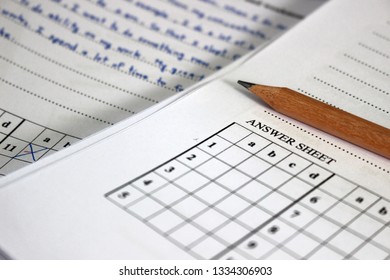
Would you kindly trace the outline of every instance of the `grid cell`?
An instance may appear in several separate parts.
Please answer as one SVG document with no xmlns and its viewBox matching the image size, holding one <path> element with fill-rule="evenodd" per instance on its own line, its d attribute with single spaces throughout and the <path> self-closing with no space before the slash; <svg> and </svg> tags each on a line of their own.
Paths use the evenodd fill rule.
<svg viewBox="0 0 390 280">
<path fill-rule="evenodd" d="M 183 222 L 183 221 L 179 216 L 168 210 L 162 212 L 148 220 L 148 223 L 152 224 L 154 227 L 158 228 L 161 232 L 165 233 L 172 229 L 176 226 Z"/>
<path fill-rule="evenodd" d="M 155 172 L 164 178 L 170 181 L 171 181 L 177 178 L 190 170 L 190 169 L 178 161 L 174 160 L 169 162 L 158 168 Z"/>
<path fill-rule="evenodd" d="M 210 159 L 210 155 L 207 154 L 201 150 L 197 148 L 194 148 L 187 152 L 177 158 L 178 160 L 179 161 L 185 165 L 190 167 L 191 168 L 195 168 L 209 159 Z"/>
<path fill-rule="evenodd" d="M 263 209 L 265 209 L 274 214 L 278 213 L 284 209 L 293 202 L 291 200 L 280 194 L 276 192 L 274 192 L 262 200 L 259 201 L 257 205 L 261 207 Z"/>
<path fill-rule="evenodd" d="M 386 247 L 389 252 L 390 252 L 390 227 L 388 226 L 386 227 L 384 227 L 374 238 L 373 236 L 373 240 L 385 247 Z"/>
<path fill-rule="evenodd" d="M 197 228 L 190 224 L 185 224 L 169 234 L 169 237 L 179 242 L 184 246 L 188 246 L 204 235 L 204 232 L 203 232 Z"/>
<path fill-rule="evenodd" d="M 361 214 L 358 219 L 356 219 L 349 225 L 348 226 L 349 229 L 351 229 L 367 238 L 371 237 L 377 231 L 384 226 L 381 222 L 379 222 L 365 214 Z"/>
<path fill-rule="evenodd" d="M 373 260 L 384 259 L 390 254 L 383 250 L 369 243 L 366 243 L 361 249 L 354 254 L 354 258 L 355 256 L 357 259 L 366 260 Z"/>
<path fill-rule="evenodd" d="M 312 255 L 311 254 L 310 259 L 317 260 L 340 260 L 344 258 L 342 255 L 327 247 L 322 247 Z"/>
<path fill-rule="evenodd" d="M 343 251 L 347 255 L 349 254 L 364 242 L 364 240 L 360 238 L 346 230 L 342 230 L 342 231 L 329 241 L 329 244 Z"/>
<path fill-rule="evenodd" d="M 312 210 L 319 213 L 322 213 L 326 211 L 331 208 L 331 207 L 337 203 L 337 200 L 329 195 L 317 189 L 316 189 L 302 199 L 301 204 L 305 205 L 306 206 Z"/>
<path fill-rule="evenodd" d="M 208 206 L 206 205 L 197 199 L 194 198 L 190 196 L 191 197 L 187 197 L 183 200 L 172 206 L 171 209 L 179 213 L 187 218 L 190 218 L 203 210 Z M 190 203 L 191 207 L 187 207 Z"/>
<path fill-rule="evenodd" d="M 323 218 L 319 218 L 307 227 L 306 226 L 305 231 L 309 233 L 323 241 L 327 239 L 332 235 L 336 233 L 340 228 L 340 227 L 333 223 Z"/>
<path fill-rule="evenodd" d="M 224 215 L 217 211 L 211 208 L 204 212 L 200 215 L 193 219 L 193 223 L 195 223 L 209 232 L 213 232 L 211 231 L 218 227 L 219 227 L 224 223 L 228 222 L 228 218 Z"/>
<path fill-rule="evenodd" d="M 291 154 L 276 165 L 278 166 L 278 167 L 291 174 L 296 175 L 311 164 L 309 161 L 295 154 Z"/>
<path fill-rule="evenodd" d="M 252 236 L 243 242 L 238 246 L 238 250 L 239 249 L 248 255 L 252 256 L 254 259 L 258 259 L 262 257 L 262 256 L 266 254 L 274 248 L 274 245 L 262 238 L 256 235 L 252 235 Z"/>
<path fill-rule="evenodd" d="M 249 158 L 251 154 L 240 148 L 236 146 L 232 146 L 227 149 L 219 154 L 217 157 L 219 159 L 225 163 L 231 166 L 235 166 Z"/>
<path fill-rule="evenodd" d="M 331 172 L 326 170 L 323 168 L 316 165 L 311 165 L 300 173 L 298 175 L 299 178 L 310 184 L 314 186 L 316 186 L 320 184 L 330 177 L 332 174 Z"/>
<path fill-rule="evenodd" d="M 214 179 L 219 176 L 228 171 L 231 167 L 218 159 L 212 158 L 203 164 L 199 166 L 196 170 L 201 174 L 205 176 L 210 179 Z"/>
<path fill-rule="evenodd" d="M 218 135 L 226 140 L 230 141 L 231 143 L 235 143 L 246 137 L 252 133 L 247 129 L 241 126 L 235 125 L 233 125 L 220 132 Z"/>
<path fill-rule="evenodd" d="M 108 197 L 123 207 L 130 204 L 131 203 L 144 196 L 143 195 L 143 194 L 131 185 L 128 185 L 113 193 Z"/>
<path fill-rule="evenodd" d="M 258 152 L 262 149 L 269 145 L 271 142 L 263 137 L 253 133 L 248 136 L 237 143 L 237 147 L 238 146 L 252 154 L 254 154 Z"/>
<path fill-rule="evenodd" d="M 259 181 L 271 187 L 272 188 L 277 188 L 291 178 L 291 175 L 284 171 L 276 167 L 269 169 L 258 177 L 257 178 Z"/>
<path fill-rule="evenodd" d="M 234 191 L 245 184 L 249 182 L 251 179 L 249 176 L 245 175 L 241 172 L 234 169 L 232 169 L 227 173 L 218 178 L 216 181 L 217 182 L 228 189 L 232 191 Z"/>
<path fill-rule="evenodd" d="M 195 192 L 195 195 L 211 205 L 213 205 L 218 201 L 230 194 L 228 191 L 216 184 L 212 182 L 205 187 Z"/>
<path fill-rule="evenodd" d="M 133 214 L 141 218 L 141 219 L 145 219 L 163 210 L 164 206 L 161 204 L 153 200 L 148 198 L 145 198 L 128 207 L 128 211 Z"/>
<path fill-rule="evenodd" d="M 318 242 L 309 237 L 303 233 L 300 233 L 290 240 L 283 246 L 303 258 L 305 256 L 319 245 L 320 245 Z"/>
<path fill-rule="evenodd" d="M 211 259 L 226 248 L 226 245 L 223 244 L 219 241 L 212 237 L 209 237 L 204 239 L 191 248 L 191 251 L 200 256 L 201 258 L 206 259 Z"/>
<path fill-rule="evenodd" d="M 160 189 L 153 194 L 153 197 L 159 201 L 166 205 L 169 205 L 178 200 L 181 199 L 186 196 L 186 193 L 177 187 L 173 185 L 168 185 L 165 187 Z"/>
<path fill-rule="evenodd" d="M 175 184 L 179 186 L 187 192 L 193 192 L 199 188 L 207 184 L 209 181 L 207 178 L 198 173 L 194 172 L 190 172 L 175 180 Z"/>
<path fill-rule="evenodd" d="M 168 182 L 166 180 L 160 176 L 153 172 L 151 172 L 147 174 L 132 182 L 133 185 L 145 192 L 149 193 L 159 188 Z"/>
<path fill-rule="evenodd" d="M 237 214 L 245 209 L 250 206 L 250 204 L 244 200 L 234 194 L 227 197 L 223 200 L 216 204 L 215 207 L 216 208 L 233 217 L 237 215 Z"/>
<path fill-rule="evenodd" d="M 361 188 L 357 188 L 347 196 L 344 200 L 346 202 L 355 207 L 356 207 L 361 210 L 365 210 L 369 207 L 374 203 L 379 200 L 379 197 L 368 191 Z"/>
<path fill-rule="evenodd" d="M 360 214 L 360 212 L 348 205 L 342 202 L 340 202 L 329 210 L 325 215 L 330 218 L 334 221 L 342 225 L 345 225 L 355 218 Z"/>
<path fill-rule="evenodd" d="M 237 217 L 238 220 L 253 229 L 257 228 L 258 227 L 262 224 L 264 223 L 271 218 L 271 215 L 260 209 L 255 207 L 251 207 Z"/>
<path fill-rule="evenodd" d="M 253 177 L 253 178 L 258 176 L 269 168 L 271 167 L 271 165 L 263 160 L 257 157 L 252 156 L 243 162 L 239 164 L 236 168 L 249 176 Z"/>
<path fill-rule="evenodd" d="M 207 153 L 214 156 L 218 154 L 232 145 L 230 143 L 224 139 L 218 136 L 213 136 L 213 137 L 202 143 L 198 146 L 198 148 Z"/>
<path fill-rule="evenodd" d="M 379 200 L 367 210 L 367 214 L 368 213 L 385 223 L 390 222 L 390 202 L 382 198 L 382 199 Z"/>
<path fill-rule="evenodd" d="M 257 153 L 256 155 L 260 158 L 270 163 L 271 164 L 275 164 L 277 163 L 289 155 L 290 153 L 289 151 L 279 146 L 274 144 L 270 144 L 270 145 L 266 147 L 262 150 Z"/>
<path fill-rule="evenodd" d="M 280 217 L 287 222 L 299 228 L 302 228 L 312 221 L 317 218 L 317 214 L 301 205 L 297 204 L 295 204 L 284 212 L 282 213 Z"/>
<path fill-rule="evenodd" d="M 277 219 L 275 220 L 274 220 L 266 226 L 259 231 L 260 233 L 268 238 L 273 240 L 278 244 L 282 244 L 296 232 L 293 228 L 285 223 L 278 219 Z"/>
<path fill-rule="evenodd" d="M 217 236 L 226 242 L 226 243 L 231 244 L 237 241 L 244 236 L 249 232 L 247 229 L 240 225 L 234 222 L 230 222 L 224 226 L 216 231 L 215 234 Z"/>
<path fill-rule="evenodd" d="M 307 183 L 295 177 L 290 180 L 278 189 L 278 192 L 282 193 L 290 198 L 295 200 L 299 198 L 311 190 L 313 187 Z"/>
<path fill-rule="evenodd" d="M 253 202 L 255 202 L 264 198 L 267 194 L 271 192 L 271 189 L 258 181 L 252 180 L 237 191 L 237 195 L 238 194 Z"/>
</svg>

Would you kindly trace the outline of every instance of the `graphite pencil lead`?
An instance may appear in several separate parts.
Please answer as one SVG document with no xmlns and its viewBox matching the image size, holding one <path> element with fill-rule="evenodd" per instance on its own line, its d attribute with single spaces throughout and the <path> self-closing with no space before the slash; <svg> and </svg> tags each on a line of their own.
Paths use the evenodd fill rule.
<svg viewBox="0 0 390 280">
<path fill-rule="evenodd" d="M 252 86 L 256 85 L 255 84 L 239 80 L 238 79 L 237 83 L 248 89 L 249 88 Z"/>
</svg>

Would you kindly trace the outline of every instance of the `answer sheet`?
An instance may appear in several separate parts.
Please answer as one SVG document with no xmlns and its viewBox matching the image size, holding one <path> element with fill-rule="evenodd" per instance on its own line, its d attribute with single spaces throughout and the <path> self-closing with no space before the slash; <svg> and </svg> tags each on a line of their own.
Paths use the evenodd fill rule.
<svg viewBox="0 0 390 280">
<path fill-rule="evenodd" d="M 70 146 L 77 141 L 114 124 L 164 100 L 203 80 L 212 73 L 224 67 L 258 46 L 263 45 L 287 30 L 323 2 L 306 0 L 276 0 L 266 4 L 241 1 L 214 0 L 210 1 L 186 1 L 159 0 L 149 1 L 115 0 L 108 1 L 98 0 L 75 1 L 71 0 L 3 0 L 0 5 L 0 177 L 62 149 Z"/>
<path fill-rule="evenodd" d="M 0 248 L 11 259 L 182 259 L 390 259 L 390 166 L 388 160 L 275 112 L 237 84 L 237 80 L 280 86 L 286 86 L 389 128 L 389 55 L 390 33 L 389 2 L 385 0 L 340 0 L 329 2 L 296 27 L 232 72 L 196 90 L 150 116 L 126 128 L 124 123 L 99 141 L 91 141 L 91 145 L 71 155 L 66 153 L 57 160 L 48 159 L 35 167 L 25 169 L 23 175 L 6 177 L 0 189 Z"/>
</svg>

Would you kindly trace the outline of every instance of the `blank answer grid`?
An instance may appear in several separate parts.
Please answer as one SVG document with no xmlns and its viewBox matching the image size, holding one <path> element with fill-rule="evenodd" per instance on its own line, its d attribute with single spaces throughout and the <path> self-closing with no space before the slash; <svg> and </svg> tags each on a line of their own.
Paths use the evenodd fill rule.
<svg viewBox="0 0 390 280">
<path fill-rule="evenodd" d="M 389 259 L 390 249 L 390 202 L 382 197 L 335 174 L 293 153 L 236 123 L 232 124 L 190 149 L 141 176 L 105 194 L 108 199 L 196 258 L 203 259 Z"/>
</svg>

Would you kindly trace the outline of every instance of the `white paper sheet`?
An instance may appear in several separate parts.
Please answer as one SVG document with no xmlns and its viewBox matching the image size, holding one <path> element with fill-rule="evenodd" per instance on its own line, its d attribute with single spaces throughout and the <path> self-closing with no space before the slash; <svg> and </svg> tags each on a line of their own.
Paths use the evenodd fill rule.
<svg viewBox="0 0 390 280">
<path fill-rule="evenodd" d="M 390 71 L 389 64 L 379 53 L 386 53 L 389 33 L 388 2 L 384 1 L 342 0 L 329 3 L 296 28 L 233 72 L 195 91 L 127 129 L 112 131 L 113 135 L 78 152 L 39 169 L 30 168 L 28 176 L 9 178 L 0 190 L 0 245 L 11 258 L 115 258 L 160 259 L 198 258 L 325 259 L 388 259 L 390 252 L 390 181 L 388 160 L 274 112 L 236 83 L 238 79 L 253 82 L 287 86 L 388 127 L 388 113 L 381 110 L 389 107 L 388 82 L 382 74 Z M 377 51 L 371 51 L 361 44 L 368 44 Z"/>
</svg>

